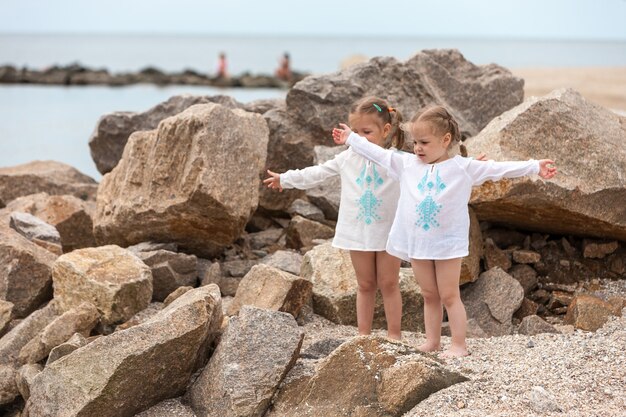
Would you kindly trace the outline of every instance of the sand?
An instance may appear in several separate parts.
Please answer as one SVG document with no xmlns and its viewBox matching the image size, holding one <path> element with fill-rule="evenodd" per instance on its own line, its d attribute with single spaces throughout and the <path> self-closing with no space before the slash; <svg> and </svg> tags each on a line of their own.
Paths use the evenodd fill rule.
<svg viewBox="0 0 626 417">
<path fill-rule="evenodd" d="M 620 113 L 626 116 L 626 67 L 580 67 L 576 68 L 510 68 L 513 74 L 525 80 L 525 97 L 544 95 L 555 89 L 569 87 L 576 90 L 589 100 Z"/>
</svg>

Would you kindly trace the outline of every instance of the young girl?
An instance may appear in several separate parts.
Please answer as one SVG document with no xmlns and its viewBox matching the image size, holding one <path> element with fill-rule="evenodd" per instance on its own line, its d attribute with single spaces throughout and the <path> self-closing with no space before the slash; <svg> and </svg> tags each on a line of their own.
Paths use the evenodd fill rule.
<svg viewBox="0 0 626 417">
<path fill-rule="evenodd" d="M 556 173 L 552 160 L 516 162 L 481 162 L 460 156 L 450 157 L 448 151 L 450 145 L 460 139 L 458 124 L 444 107 L 429 108 L 413 117 L 407 128 L 414 140 L 414 154 L 397 153 L 374 146 L 344 124 L 340 124 L 341 128 L 333 130 L 333 138 L 337 144 L 347 143 L 353 151 L 386 168 L 389 176 L 399 181 L 401 192 L 396 214 L 386 246 L 387 253 L 411 262 L 414 274 L 423 294 L 426 340 L 419 348 L 424 351 L 435 351 L 440 349 L 441 322 L 443 313 L 442 306 L 447 309 L 452 337 L 451 346 L 442 356 L 464 356 L 468 354 L 465 341 L 466 329 L 466 313 L 460 297 L 459 281 L 462 258 L 468 255 L 469 237 L 469 216 L 467 207 L 470 197 L 472 186 L 491 180 L 537 174 L 546 179 L 552 178 Z"/>
<path fill-rule="evenodd" d="M 386 170 L 348 149 L 324 164 L 278 174 L 268 170 L 269 177 L 263 181 L 268 187 L 276 189 L 290 188 L 307 189 L 316 186 L 331 176 L 341 175 L 341 197 L 335 235 L 332 243 L 334 247 L 351 251 L 350 255 L 357 279 L 357 294 L 356 305 L 358 330 L 360 335 L 367 335 L 371 332 L 377 288 L 381 290 L 388 328 L 388 338 L 401 339 L 401 322 L 402 304 L 399 282 L 400 259 L 385 253 L 385 245 L 399 198 L 399 185 L 387 175 Z M 374 146 L 382 150 L 392 148 L 401 149 L 404 143 L 404 133 L 400 128 L 401 114 L 384 100 L 376 97 L 368 97 L 356 102 L 350 110 L 349 121 L 351 128 Z"/>
</svg>

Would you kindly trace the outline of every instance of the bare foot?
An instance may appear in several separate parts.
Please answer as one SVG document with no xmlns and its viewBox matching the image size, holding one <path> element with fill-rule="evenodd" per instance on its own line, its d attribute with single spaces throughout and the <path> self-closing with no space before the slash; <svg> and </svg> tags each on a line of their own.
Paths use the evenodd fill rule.
<svg viewBox="0 0 626 417">
<path fill-rule="evenodd" d="M 439 355 L 441 358 L 447 358 L 462 357 L 467 356 L 470 354 L 465 347 L 457 347 L 451 346 L 450 348 L 443 352 Z"/>
<path fill-rule="evenodd" d="M 428 342 L 428 341 L 417 347 L 417 349 L 423 352 L 432 352 L 440 350 L 441 346 L 437 343 Z"/>
<path fill-rule="evenodd" d="M 387 333 L 387 337 L 390 339 L 397 340 L 401 340 L 401 334 L 397 334 Z"/>
</svg>

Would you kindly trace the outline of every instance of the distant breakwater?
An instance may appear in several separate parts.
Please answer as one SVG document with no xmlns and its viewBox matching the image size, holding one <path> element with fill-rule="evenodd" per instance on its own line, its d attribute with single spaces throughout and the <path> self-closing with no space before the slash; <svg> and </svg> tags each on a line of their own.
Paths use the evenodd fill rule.
<svg viewBox="0 0 626 417">
<path fill-rule="evenodd" d="M 153 67 L 147 67 L 137 72 L 111 73 L 105 69 L 91 69 L 78 64 L 72 64 L 65 66 L 54 66 L 41 70 L 14 67 L 10 65 L 0 66 L 0 84 L 34 84 L 80 86 L 85 85 L 97 85 L 120 86 L 142 83 L 161 85 L 191 85 L 225 87 L 266 88 L 288 88 L 309 74 L 292 71 L 292 77 L 288 80 L 280 79 L 271 75 L 244 73 L 238 76 L 224 77 L 214 77 L 187 69 L 181 72 L 173 73 L 167 73 Z"/>
</svg>

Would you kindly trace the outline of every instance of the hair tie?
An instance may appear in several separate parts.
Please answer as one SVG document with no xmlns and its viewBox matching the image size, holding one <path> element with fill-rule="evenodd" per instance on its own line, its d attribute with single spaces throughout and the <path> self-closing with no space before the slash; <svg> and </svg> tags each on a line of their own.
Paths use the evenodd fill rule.
<svg viewBox="0 0 626 417">
<path fill-rule="evenodd" d="M 392 107 L 388 107 L 388 110 L 391 114 L 391 112 L 395 112 L 396 110 L 396 109 Z"/>
<path fill-rule="evenodd" d="M 375 103 L 373 105 L 377 110 L 378 112 L 382 112 L 382 110 L 380 106 Z"/>
</svg>

